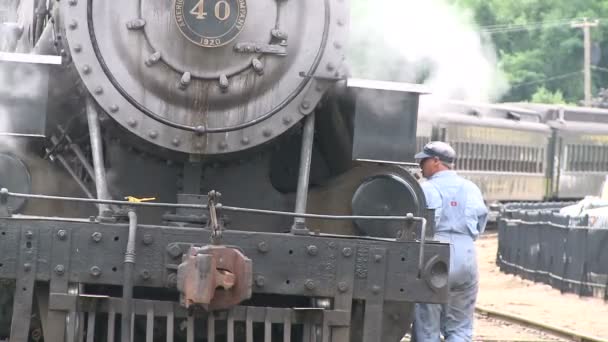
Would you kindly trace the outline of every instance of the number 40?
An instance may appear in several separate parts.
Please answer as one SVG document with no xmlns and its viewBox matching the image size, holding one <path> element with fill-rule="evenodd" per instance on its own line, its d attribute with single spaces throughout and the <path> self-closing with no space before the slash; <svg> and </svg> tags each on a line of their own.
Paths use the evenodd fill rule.
<svg viewBox="0 0 608 342">
<path fill-rule="evenodd" d="M 217 1 L 214 7 L 214 14 L 217 19 L 221 21 L 227 20 L 230 15 L 231 11 L 230 4 L 225 0 Z M 204 7 L 205 0 L 199 0 L 195 6 L 194 6 L 190 12 L 190 14 L 195 15 L 197 20 L 202 20 L 206 19 L 207 14 Z"/>
</svg>

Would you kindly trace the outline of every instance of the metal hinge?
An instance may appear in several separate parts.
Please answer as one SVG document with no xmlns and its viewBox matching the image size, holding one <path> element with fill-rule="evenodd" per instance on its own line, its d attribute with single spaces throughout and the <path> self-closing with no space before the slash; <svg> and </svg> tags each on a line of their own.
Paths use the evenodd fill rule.
<svg viewBox="0 0 608 342">
<path fill-rule="evenodd" d="M 240 53 L 252 53 L 267 54 L 281 56 L 287 56 L 287 50 L 285 46 L 268 44 L 264 44 L 249 42 L 243 43 L 237 43 L 234 48 L 234 51 Z"/>
</svg>

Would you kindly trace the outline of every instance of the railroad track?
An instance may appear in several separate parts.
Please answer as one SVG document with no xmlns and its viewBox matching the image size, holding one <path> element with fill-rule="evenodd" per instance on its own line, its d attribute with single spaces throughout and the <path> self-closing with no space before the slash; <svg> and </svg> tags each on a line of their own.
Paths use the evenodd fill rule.
<svg viewBox="0 0 608 342">
<path fill-rule="evenodd" d="M 474 341 L 495 342 L 526 342 L 563 341 L 590 342 L 608 342 L 608 339 L 604 339 L 568 329 L 547 324 L 516 315 L 478 306 L 476 309 L 476 319 L 480 324 L 476 327 L 477 335 L 480 335 Z M 498 335 L 487 335 L 483 330 L 483 326 L 479 326 L 484 324 L 484 320 L 495 323 L 504 323 L 501 327 L 504 330 L 511 330 L 512 335 L 507 335 L 503 332 Z"/>
<path fill-rule="evenodd" d="M 608 339 L 596 337 L 567 329 L 538 322 L 519 316 L 491 309 L 477 306 L 476 310 L 475 319 L 475 336 L 473 341 L 486 342 L 594 342 L 608 342 Z M 406 335 L 400 342 L 411 342 L 410 336 Z"/>
</svg>

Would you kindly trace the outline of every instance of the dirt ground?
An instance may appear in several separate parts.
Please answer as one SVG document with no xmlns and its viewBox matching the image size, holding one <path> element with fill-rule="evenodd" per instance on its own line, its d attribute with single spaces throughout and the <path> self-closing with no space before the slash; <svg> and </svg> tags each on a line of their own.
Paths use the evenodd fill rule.
<svg viewBox="0 0 608 342">
<path fill-rule="evenodd" d="M 608 340 L 608 304 L 601 299 L 597 298 L 580 297 L 573 294 L 563 294 L 549 286 L 528 281 L 512 275 L 508 275 L 500 272 L 495 262 L 497 246 L 497 236 L 494 234 L 480 238 L 477 242 L 480 277 L 480 289 L 478 297 L 478 305 L 487 308 L 515 314 L 536 321 L 561 327 Z M 491 340 L 490 336 L 504 336 L 500 329 L 504 329 L 504 324 L 495 325 L 487 323 L 478 316 L 476 328 L 476 340 L 485 340 L 482 336 L 486 337 Z"/>
<path fill-rule="evenodd" d="M 544 332 L 526 327 L 485 316 L 480 314 L 476 314 L 476 325 L 474 341 L 477 342 L 505 342 L 509 341 L 528 342 L 568 342 L 568 340 L 551 335 Z"/>
</svg>

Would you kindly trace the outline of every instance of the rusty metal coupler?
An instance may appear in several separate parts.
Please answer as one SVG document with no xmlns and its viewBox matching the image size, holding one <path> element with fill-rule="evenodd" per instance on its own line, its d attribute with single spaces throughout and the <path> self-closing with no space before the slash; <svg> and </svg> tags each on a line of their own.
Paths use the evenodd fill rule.
<svg viewBox="0 0 608 342">
<path fill-rule="evenodd" d="M 178 266 L 177 281 L 177 287 L 181 294 L 181 304 L 187 308 L 194 305 L 200 305 L 206 310 L 218 310 L 230 308 L 251 297 L 252 291 L 252 261 L 236 248 L 222 245 L 222 227 L 218 215 L 218 200 L 221 194 L 212 190 L 208 195 L 209 227 L 211 231 L 211 244 L 201 247 L 191 247 L 188 252 L 182 258 L 182 263 Z"/>
</svg>

